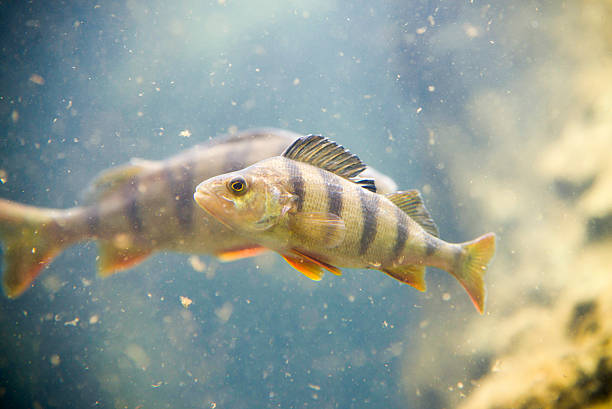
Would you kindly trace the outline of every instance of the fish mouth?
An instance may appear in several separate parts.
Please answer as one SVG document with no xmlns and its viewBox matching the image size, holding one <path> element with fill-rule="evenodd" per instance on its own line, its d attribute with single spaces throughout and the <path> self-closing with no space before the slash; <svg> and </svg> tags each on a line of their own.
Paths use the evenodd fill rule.
<svg viewBox="0 0 612 409">
<path fill-rule="evenodd" d="M 219 209 L 216 208 L 215 204 L 220 204 L 220 199 L 215 195 L 206 189 L 198 186 L 194 194 L 194 200 L 202 209 L 216 220 L 225 226 L 231 229 L 231 226 L 226 223 L 223 218 L 219 216 Z"/>
<path fill-rule="evenodd" d="M 210 200 L 215 200 L 214 196 L 207 191 L 198 187 L 198 188 L 194 193 L 194 199 L 197 204 L 205 211 L 213 216 L 215 216 L 212 211 L 209 205 Z"/>
</svg>

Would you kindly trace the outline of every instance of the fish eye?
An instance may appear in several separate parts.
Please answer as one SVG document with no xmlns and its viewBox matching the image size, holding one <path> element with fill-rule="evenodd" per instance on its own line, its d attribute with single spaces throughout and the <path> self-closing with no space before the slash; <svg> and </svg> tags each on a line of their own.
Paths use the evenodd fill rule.
<svg viewBox="0 0 612 409">
<path fill-rule="evenodd" d="M 228 186 L 231 192 L 232 192 L 237 195 L 240 195 L 245 193 L 247 189 L 247 183 L 243 176 L 236 176 L 229 181 Z"/>
</svg>

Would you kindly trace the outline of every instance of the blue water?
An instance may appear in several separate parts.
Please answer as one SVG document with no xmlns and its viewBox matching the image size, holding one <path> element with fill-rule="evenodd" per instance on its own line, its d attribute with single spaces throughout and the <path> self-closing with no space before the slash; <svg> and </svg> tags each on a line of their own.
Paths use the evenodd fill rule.
<svg viewBox="0 0 612 409">
<path fill-rule="evenodd" d="M 306 1 L 229 1 L 124 1 L 47 3 L 0 2 L 2 60 L 0 67 L 1 167 L 7 178 L 0 188 L 0 197 L 40 206 L 64 208 L 81 203 L 81 191 L 98 172 L 136 157 L 159 160 L 233 127 L 274 126 L 304 133 L 323 133 L 348 147 L 367 163 L 392 176 L 402 188 L 433 187 L 427 203 L 447 240 L 465 239 L 453 214 L 452 180 L 438 163 L 428 135 L 428 122 L 443 114 L 451 123 L 471 86 L 503 80 L 509 75 L 506 56 L 489 42 L 498 39 L 493 31 L 472 40 L 457 36 L 468 19 L 484 33 L 489 17 L 500 10 L 473 5 L 431 1 L 376 2 Z M 473 314 L 468 300 L 454 282 L 441 272 L 429 272 L 430 292 L 424 295 L 376 271 L 347 270 L 342 277 L 327 276 L 319 283 L 310 282 L 275 256 L 223 265 L 201 256 L 214 275 L 194 271 L 186 255 L 158 254 L 137 267 L 104 280 L 95 276 L 96 244 L 84 242 L 61 254 L 22 297 L 13 301 L 0 298 L 0 401 L 5 408 L 328 408 L 435 407 L 435 399 L 419 401 L 402 368 L 430 298 L 450 291 L 460 307 Z M 187 309 L 181 305 L 181 295 L 194 301 Z"/>
</svg>

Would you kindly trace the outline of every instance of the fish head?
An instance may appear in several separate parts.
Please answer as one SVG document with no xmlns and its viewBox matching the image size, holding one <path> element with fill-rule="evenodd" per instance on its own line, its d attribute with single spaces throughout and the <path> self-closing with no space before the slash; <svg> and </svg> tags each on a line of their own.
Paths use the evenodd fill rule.
<svg viewBox="0 0 612 409">
<path fill-rule="evenodd" d="M 283 188 L 282 183 L 278 183 L 282 177 L 272 169 L 253 166 L 239 171 L 220 175 L 209 179 L 199 184 L 194 194 L 194 198 L 198 205 L 222 223 L 235 231 L 245 233 L 266 230 L 277 224 L 282 217 L 290 210 L 293 196 Z"/>
</svg>

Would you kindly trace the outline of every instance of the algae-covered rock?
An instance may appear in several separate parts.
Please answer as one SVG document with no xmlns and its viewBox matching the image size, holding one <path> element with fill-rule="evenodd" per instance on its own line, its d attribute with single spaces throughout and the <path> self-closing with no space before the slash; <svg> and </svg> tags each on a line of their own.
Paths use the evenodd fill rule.
<svg viewBox="0 0 612 409">
<path fill-rule="evenodd" d="M 451 126 L 437 125 L 436 133 L 448 136 L 445 141 L 436 146 L 453 178 L 454 194 L 460 203 L 478 203 L 476 208 L 467 209 L 459 216 L 467 226 L 492 226 L 499 235 L 498 251 L 487 278 L 488 296 L 486 317 L 465 317 L 466 311 L 450 312 L 441 301 L 433 314 L 450 316 L 451 325 L 428 329 L 427 336 L 417 339 L 419 355 L 406 360 L 404 367 L 406 394 L 418 397 L 419 407 L 473 409 L 612 408 L 612 212 L 612 24 L 612 1 L 601 0 L 565 3 L 546 17 L 539 15 L 538 22 L 555 47 L 534 50 L 533 62 L 505 85 L 475 89 L 468 99 L 465 114 L 479 133 L 488 135 L 488 141 L 467 152 L 463 148 L 471 137 Z M 505 16 L 504 24 L 508 36 L 529 41 L 518 20 L 538 14 L 533 11 Z M 466 167 L 464 163 L 480 163 L 479 172 Z M 459 151 L 468 161 L 454 160 Z"/>
</svg>

